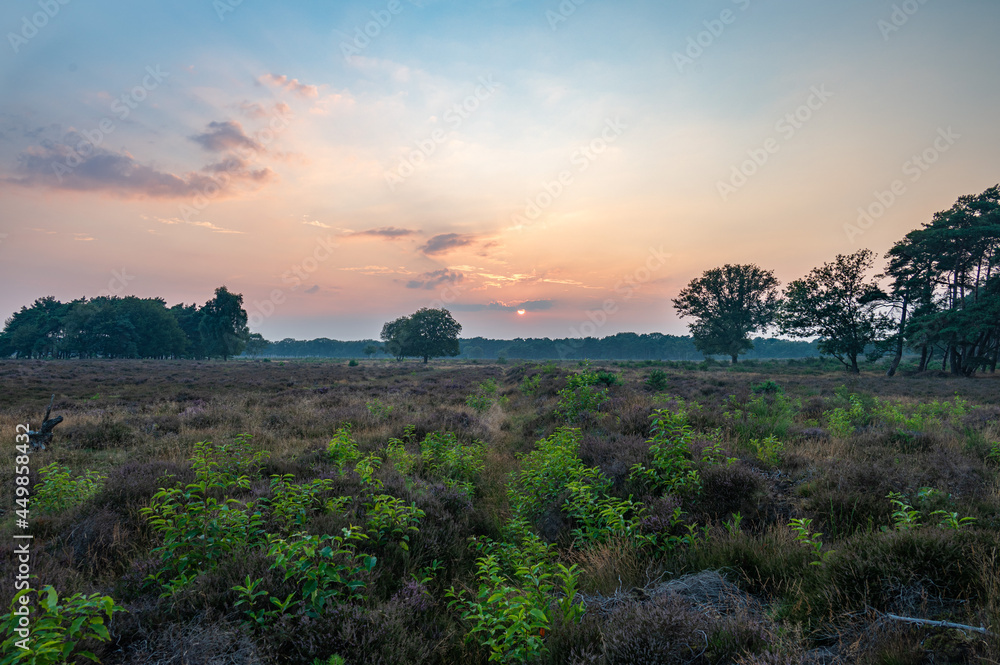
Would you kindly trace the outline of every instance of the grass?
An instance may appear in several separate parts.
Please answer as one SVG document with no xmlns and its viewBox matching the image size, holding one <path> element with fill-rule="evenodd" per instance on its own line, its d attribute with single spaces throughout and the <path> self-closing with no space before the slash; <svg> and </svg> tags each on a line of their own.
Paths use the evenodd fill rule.
<svg viewBox="0 0 1000 665">
<path fill-rule="evenodd" d="M 48 463 L 105 476 L 100 489 L 80 504 L 48 516 L 32 510 L 36 584 L 56 586 L 60 595 L 108 593 L 127 610 L 110 621 L 111 641 L 91 646 L 103 663 L 168 663 L 183 643 L 190 662 L 312 663 L 342 656 L 347 662 L 485 663 L 490 656 L 448 594 L 475 591 L 483 542 L 509 543 L 515 526 L 507 487 L 536 443 L 567 424 L 556 410 L 576 363 L 365 362 L 354 368 L 342 361 L 0 361 L 0 433 L 37 420 L 55 392 L 54 414 L 65 418 L 48 450 L 31 455 L 31 485 Z M 1000 437 L 1000 379 L 907 374 L 890 379 L 873 372 L 854 378 L 819 360 L 721 363 L 594 363 L 588 370 L 605 373 L 606 402 L 575 416 L 581 464 L 600 472 L 601 502 L 631 499 L 641 506 L 638 533 L 588 541 L 577 538 L 567 490 L 521 526 L 550 544 L 539 566 L 578 565 L 577 589 L 587 609 L 582 621 L 567 623 L 544 608 L 544 648 L 536 663 L 611 663 L 683 655 L 677 662 L 793 663 L 822 656 L 837 662 L 997 662 L 1000 646 L 993 637 L 887 622 L 885 612 L 1000 629 L 1000 464 L 990 455 Z M 403 548 L 398 537 L 359 541 L 356 552 L 374 567 L 354 573 L 366 594 L 331 598 L 320 613 L 280 612 L 255 624 L 235 603 L 248 578 L 279 600 L 297 591 L 254 538 L 166 597 L 145 579 L 160 565 L 152 551 L 164 541 L 141 514 L 159 488 L 195 480 L 190 461 L 199 442 L 231 443 L 245 432 L 256 450 L 267 451 L 259 477 L 205 495 L 263 511 L 261 528 L 274 534 L 286 526 L 268 517 L 274 488 L 269 476 L 291 474 L 301 485 L 326 478 L 300 529 L 313 536 L 332 536 L 371 519 L 375 496 L 388 496 L 423 513 Z M 633 464 L 650 464 L 650 415 L 661 409 L 684 410 L 692 430 L 686 450 L 701 490 L 671 496 L 628 479 Z M 481 457 L 467 492 L 421 454 L 421 441 L 443 430 Z M 937 527 L 937 519 L 904 531 L 894 529 L 889 491 L 905 494 L 916 509 L 918 493 L 927 486 L 939 491 L 923 513 L 942 510 L 975 520 L 958 530 Z M 722 571 L 732 603 L 712 608 L 665 589 L 703 571 Z M 347 422 L 361 458 L 386 460 L 371 477 L 361 478 L 350 462 L 342 475 L 327 454 L 328 443 Z M 914 416 L 959 395 L 970 406 L 961 415 L 924 419 Z M 851 394 L 864 408 L 846 430 L 830 432 L 830 413 L 850 407 Z M 14 504 L 0 505 L 0 543 L 12 543 Z M 466 401 L 485 384 L 498 403 L 486 409 Z M 14 464 L 0 468 L 0 493 L 13 497 Z M 13 545 L 0 545 L 2 575 L 14 577 Z M 385 454 L 390 438 L 409 462 L 401 473 Z M 791 520 L 811 520 L 809 544 L 797 539 Z"/>
</svg>

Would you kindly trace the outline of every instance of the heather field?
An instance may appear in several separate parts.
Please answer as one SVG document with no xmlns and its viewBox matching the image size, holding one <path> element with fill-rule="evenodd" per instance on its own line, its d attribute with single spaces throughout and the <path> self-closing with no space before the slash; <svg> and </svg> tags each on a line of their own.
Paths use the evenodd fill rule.
<svg viewBox="0 0 1000 665">
<path fill-rule="evenodd" d="M 818 663 L 999 663 L 1000 648 L 1000 378 L 988 374 L 971 379 L 903 367 L 894 379 L 872 370 L 856 376 L 816 359 L 740 363 L 510 363 L 345 361 L 0 361 L 0 428 L 10 452 L 1 470 L 3 606 L 9 608 L 17 569 L 15 426 L 38 423 L 54 393 L 53 414 L 65 417 L 47 450 L 30 455 L 31 586 L 55 590 L 33 606 L 33 630 L 49 632 L 67 654 L 36 662 L 86 662 L 84 652 L 110 664 L 337 663 L 751 664 Z"/>
</svg>

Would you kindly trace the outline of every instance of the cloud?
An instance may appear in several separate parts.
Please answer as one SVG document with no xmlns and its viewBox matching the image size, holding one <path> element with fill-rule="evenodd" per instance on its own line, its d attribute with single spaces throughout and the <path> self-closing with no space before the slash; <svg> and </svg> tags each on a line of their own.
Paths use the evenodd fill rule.
<svg viewBox="0 0 1000 665">
<path fill-rule="evenodd" d="M 273 179 L 276 175 L 268 168 L 252 169 L 244 159 L 232 158 L 206 166 L 200 171 L 177 174 L 163 171 L 139 163 L 129 152 L 116 152 L 94 146 L 75 131 L 71 131 L 60 141 L 30 147 L 17 155 L 16 176 L 5 178 L 4 182 L 25 187 L 45 187 L 61 190 L 105 192 L 125 197 L 184 198 L 210 191 L 219 196 L 233 195 L 240 184 L 259 186 Z M 226 173 L 226 178 L 215 177 L 216 173 Z"/>
<path fill-rule="evenodd" d="M 314 286 L 308 288 L 303 291 L 307 294 L 313 294 L 319 291 L 320 288 L 319 285 L 312 285 Z"/>
<path fill-rule="evenodd" d="M 432 289 L 442 284 L 447 283 L 455 284 L 460 282 L 464 279 L 464 275 L 459 272 L 454 272 L 447 269 L 443 269 L 424 273 L 417 279 L 411 280 L 407 282 L 406 287 L 412 289 Z"/>
<path fill-rule="evenodd" d="M 208 151 L 221 152 L 238 148 L 247 148 L 256 152 L 264 152 L 264 147 L 244 132 L 240 123 L 235 121 L 227 121 L 221 122 L 213 121 L 208 124 L 206 132 L 201 134 L 189 137 Z"/>
<path fill-rule="evenodd" d="M 470 304 L 451 304 L 449 308 L 458 311 L 476 312 L 481 311 L 494 311 L 515 312 L 521 309 L 528 311 L 542 311 L 551 309 L 556 305 L 556 301 L 552 300 L 535 300 L 531 301 L 525 301 L 518 303 L 507 303 L 500 301 L 495 301 L 485 304 L 478 303 Z"/>
<path fill-rule="evenodd" d="M 373 237 L 393 240 L 419 233 L 418 231 L 393 227 L 381 227 L 379 228 L 356 232 L 348 232 L 345 237 Z"/>
<path fill-rule="evenodd" d="M 259 79 L 260 82 L 292 92 L 304 98 L 317 98 L 319 94 L 318 86 L 313 85 L 309 85 L 299 82 L 298 79 L 291 79 L 284 75 L 278 75 L 271 73 L 263 74 Z"/>
<path fill-rule="evenodd" d="M 321 222 L 317 220 L 312 220 L 310 221 L 304 221 L 303 224 L 317 227 L 327 229 L 334 228 L 329 225 Z"/>
<path fill-rule="evenodd" d="M 355 271 L 367 275 L 376 275 L 397 274 L 410 275 L 414 273 L 401 266 L 395 269 L 385 266 L 369 265 L 362 267 L 348 267 L 340 268 L 340 270 L 349 271 Z"/>
<path fill-rule="evenodd" d="M 291 114 L 291 109 L 288 104 L 281 102 L 277 102 L 270 112 L 260 104 L 246 100 L 239 104 L 240 112 L 246 117 L 250 119 L 258 119 L 266 117 L 270 115 L 281 116 L 285 116 Z"/>
<path fill-rule="evenodd" d="M 190 221 L 179 218 L 174 218 L 148 217 L 142 214 L 141 218 L 147 220 L 152 219 L 166 225 L 190 225 L 205 228 L 216 233 L 229 234 L 243 234 L 244 232 L 217 226 L 209 222 Z M 152 233 L 158 235 L 155 230 L 148 230 Z"/>
<path fill-rule="evenodd" d="M 424 245 L 419 248 L 424 254 L 433 255 L 445 253 L 457 248 L 470 245 L 476 242 L 476 237 L 471 235 L 450 233 L 434 235 Z"/>
</svg>

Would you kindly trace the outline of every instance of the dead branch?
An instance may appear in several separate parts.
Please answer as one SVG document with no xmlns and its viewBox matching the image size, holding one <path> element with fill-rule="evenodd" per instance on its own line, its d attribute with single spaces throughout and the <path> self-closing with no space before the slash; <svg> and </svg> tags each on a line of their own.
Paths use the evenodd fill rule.
<svg viewBox="0 0 1000 665">
<path fill-rule="evenodd" d="M 44 416 L 43 421 L 38 430 L 28 432 L 29 440 L 32 451 L 37 450 L 45 450 L 46 444 L 51 442 L 53 435 L 53 429 L 63 421 L 63 416 L 58 416 L 54 418 L 49 418 L 54 402 L 55 395 L 53 394 Z"/>
<path fill-rule="evenodd" d="M 990 636 L 994 636 L 994 634 L 985 628 L 972 626 L 951 622 L 899 616 L 894 614 L 884 613 L 886 617 L 894 620 L 932 626 L 958 629 L 980 633 Z"/>
</svg>

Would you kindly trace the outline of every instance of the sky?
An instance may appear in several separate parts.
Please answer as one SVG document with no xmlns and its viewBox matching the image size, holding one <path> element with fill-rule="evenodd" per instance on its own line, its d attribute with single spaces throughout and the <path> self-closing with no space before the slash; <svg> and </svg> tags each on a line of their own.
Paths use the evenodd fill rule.
<svg viewBox="0 0 1000 665">
<path fill-rule="evenodd" d="M 632 0 L 371 0 L 348 2 L 13 0 L 0 6 L 0 310 L 6 317 L 36 299 L 131 295 L 202 305 L 221 284 L 243 295 L 251 329 L 269 338 L 377 339 L 383 323 L 426 307 L 446 307 L 463 326 L 463 337 L 601 337 L 621 332 L 685 334 L 669 300 L 702 271 L 728 263 L 753 263 L 773 271 L 783 285 L 827 261 L 866 247 L 881 255 L 898 239 L 965 195 L 978 193 L 1000 181 L 997 66 L 1000 61 L 1000 4 L 994 0 L 816 1 L 723 0 L 659 2 Z"/>
</svg>

